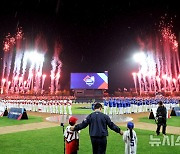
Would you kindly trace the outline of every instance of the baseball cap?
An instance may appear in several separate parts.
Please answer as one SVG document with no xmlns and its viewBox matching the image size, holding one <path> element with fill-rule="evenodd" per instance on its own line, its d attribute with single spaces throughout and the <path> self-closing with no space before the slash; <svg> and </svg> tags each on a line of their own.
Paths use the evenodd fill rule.
<svg viewBox="0 0 180 154">
<path fill-rule="evenodd" d="M 69 118 L 69 123 L 73 124 L 74 125 L 78 119 L 77 118 L 72 116 L 72 117 Z"/>
<path fill-rule="evenodd" d="M 129 129 L 133 129 L 134 127 L 134 123 L 133 122 L 129 122 L 128 121 L 127 126 Z"/>
</svg>

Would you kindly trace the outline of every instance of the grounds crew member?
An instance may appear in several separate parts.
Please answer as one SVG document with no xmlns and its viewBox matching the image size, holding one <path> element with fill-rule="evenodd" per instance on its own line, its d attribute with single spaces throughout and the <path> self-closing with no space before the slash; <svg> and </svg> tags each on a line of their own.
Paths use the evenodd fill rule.
<svg viewBox="0 0 180 154">
<path fill-rule="evenodd" d="M 160 133 L 160 129 L 162 124 L 163 129 L 162 127 L 162 132 L 165 136 L 166 134 L 166 125 L 167 111 L 165 106 L 164 106 L 162 101 L 161 101 L 157 104 L 159 104 L 159 106 L 157 110 L 156 116 L 157 122 L 157 127 L 156 134 L 159 135 Z"/>
<path fill-rule="evenodd" d="M 89 125 L 89 131 L 92 145 L 93 153 L 94 154 L 105 154 L 106 150 L 107 142 L 106 136 L 108 136 L 108 133 L 107 126 L 112 130 L 123 135 L 123 133 L 120 128 L 116 125 L 110 120 L 109 116 L 101 112 L 102 110 L 102 106 L 100 103 L 96 103 L 94 107 L 94 109 L 95 111 L 86 117 L 87 118 L 83 120 L 83 122 L 72 127 L 71 126 L 71 130 L 78 131 L 85 128 Z"/>
</svg>

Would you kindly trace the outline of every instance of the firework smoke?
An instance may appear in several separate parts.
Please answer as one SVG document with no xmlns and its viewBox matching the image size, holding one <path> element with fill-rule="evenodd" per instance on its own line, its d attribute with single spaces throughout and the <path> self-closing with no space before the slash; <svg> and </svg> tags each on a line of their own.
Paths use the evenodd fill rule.
<svg viewBox="0 0 180 154">
<path fill-rule="evenodd" d="M 42 34 L 37 35 L 34 42 L 34 46 L 29 44 L 28 40 L 24 38 L 24 34 L 23 33 L 22 28 L 18 28 L 16 33 L 14 37 L 13 37 L 9 34 L 5 37 L 3 50 L 4 50 L 3 65 L 2 73 L 1 88 L 1 94 L 5 92 L 7 93 L 11 92 L 12 93 L 22 93 L 26 92 L 31 93 L 43 93 L 44 89 L 43 90 L 46 76 L 47 75 L 43 74 L 43 70 L 44 58 L 47 51 L 48 50 L 47 45 L 45 38 Z M 62 49 L 60 45 L 61 44 L 56 43 L 54 49 L 54 54 L 52 62 L 51 63 L 52 65 L 51 76 L 53 73 L 54 77 L 54 81 L 52 77 L 51 78 L 53 82 L 51 83 L 56 87 L 51 91 L 57 90 L 55 91 L 59 90 L 60 84 L 59 86 L 59 81 L 61 72 L 61 68 L 62 64 L 58 56 L 59 56 L 60 53 Z M 26 41 L 26 45 L 24 45 L 24 40 Z M 13 64 L 12 59 L 16 59 L 15 60 Z M 10 76 L 12 77 L 12 80 L 9 80 Z M 6 90 L 3 89 L 6 88 Z"/>
<path fill-rule="evenodd" d="M 54 54 L 53 58 L 51 62 L 52 67 L 51 74 L 51 93 L 54 93 L 54 90 L 56 90 L 56 93 L 58 91 L 60 87 L 59 83 L 60 75 L 61 77 L 61 72 L 62 62 L 60 61 L 59 56 L 62 50 L 62 47 L 60 43 L 56 42 L 55 43 L 54 50 Z"/>
<path fill-rule="evenodd" d="M 173 26 L 172 25 L 172 18 L 169 24 L 166 20 L 166 17 L 162 17 L 160 22 L 159 29 L 159 34 L 156 34 L 153 38 L 152 36 L 147 39 L 149 41 L 143 41 L 139 38 L 138 37 L 138 42 L 140 46 L 141 52 L 141 56 L 143 53 L 143 57 L 139 58 L 139 64 L 140 66 L 138 74 L 136 72 L 139 83 L 140 94 L 143 91 L 147 92 L 148 91 L 154 91 L 154 92 L 163 90 L 173 92 L 174 90 L 179 91 L 180 82 L 178 78 L 178 77 L 180 73 L 180 68 L 179 63 L 180 65 L 178 50 L 178 45 L 177 40 L 175 35 L 172 31 Z M 135 74 L 133 74 L 133 78 L 135 81 Z"/>
</svg>

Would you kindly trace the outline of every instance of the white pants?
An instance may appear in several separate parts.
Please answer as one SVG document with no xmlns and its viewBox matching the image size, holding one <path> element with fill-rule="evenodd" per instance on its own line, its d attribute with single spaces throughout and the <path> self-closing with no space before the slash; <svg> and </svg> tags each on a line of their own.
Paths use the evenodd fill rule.
<svg viewBox="0 0 180 154">
<path fill-rule="evenodd" d="M 63 107 L 64 106 L 60 105 L 60 109 L 58 110 L 60 110 L 60 114 L 63 114 Z"/>
<path fill-rule="evenodd" d="M 51 104 L 50 109 L 50 113 L 53 113 L 53 106 Z"/>
<path fill-rule="evenodd" d="M 104 106 L 104 114 L 108 114 L 108 113 L 107 110 L 108 112 L 108 107 L 106 106 Z"/>
<path fill-rule="evenodd" d="M 60 106 L 56 105 L 56 114 L 60 113 L 59 112 L 59 107 Z"/>
<path fill-rule="evenodd" d="M 113 115 L 117 114 L 116 113 L 116 107 L 113 107 Z"/>
<path fill-rule="evenodd" d="M 42 112 L 46 112 L 46 105 L 43 105 Z"/>
<path fill-rule="evenodd" d="M 140 112 L 140 106 L 137 106 L 137 111 Z"/>
<path fill-rule="evenodd" d="M 123 114 L 123 107 L 119 107 L 119 114 Z"/>
<path fill-rule="evenodd" d="M 66 109 L 67 105 L 64 105 L 64 114 L 68 114 L 67 113 Z"/>
<path fill-rule="evenodd" d="M 147 112 L 147 105 L 145 103 L 143 112 Z"/>
<path fill-rule="evenodd" d="M 129 105 L 127 108 L 127 113 L 131 113 L 131 107 Z"/>
<path fill-rule="evenodd" d="M 72 115 L 71 105 L 69 105 L 68 108 L 69 114 Z"/>
<path fill-rule="evenodd" d="M 109 114 L 112 115 L 112 107 L 110 107 Z"/>
<path fill-rule="evenodd" d="M 151 107 L 150 109 L 150 105 L 147 104 L 146 107 L 147 105 L 147 111 L 150 111 Z"/>
<path fill-rule="evenodd" d="M 125 114 L 127 112 L 127 108 L 125 107 L 123 107 L 123 114 Z"/>
</svg>

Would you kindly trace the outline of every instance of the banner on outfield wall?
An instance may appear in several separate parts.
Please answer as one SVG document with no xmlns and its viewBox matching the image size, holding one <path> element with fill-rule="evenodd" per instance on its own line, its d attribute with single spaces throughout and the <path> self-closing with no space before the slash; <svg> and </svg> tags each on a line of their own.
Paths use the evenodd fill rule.
<svg viewBox="0 0 180 154">
<path fill-rule="evenodd" d="M 103 72 L 105 73 L 71 73 L 71 89 L 108 89 L 108 72 Z"/>
<path fill-rule="evenodd" d="M 172 111 L 171 112 L 171 116 L 180 116 L 180 107 L 173 107 Z"/>
<path fill-rule="evenodd" d="M 27 112 L 26 114 L 26 109 L 24 108 L 10 108 L 10 110 L 8 114 L 8 118 L 20 120 L 23 119 L 28 119 Z"/>
</svg>

